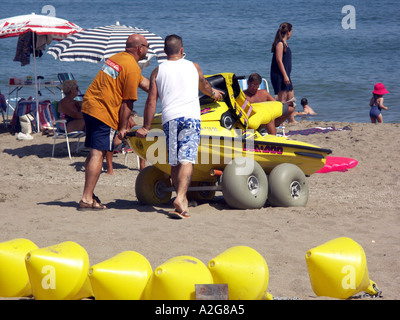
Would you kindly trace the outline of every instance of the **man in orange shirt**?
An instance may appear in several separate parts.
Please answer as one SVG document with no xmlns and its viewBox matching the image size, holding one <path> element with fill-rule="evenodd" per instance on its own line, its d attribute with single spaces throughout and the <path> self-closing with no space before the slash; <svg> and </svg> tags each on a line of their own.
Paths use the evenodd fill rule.
<svg viewBox="0 0 400 320">
<path fill-rule="evenodd" d="M 82 198 L 79 204 L 78 210 L 102 210 L 107 208 L 94 194 L 94 189 L 101 173 L 102 164 L 107 151 L 112 151 L 114 138 L 117 131 L 119 139 L 123 140 L 128 132 L 128 126 L 129 118 L 133 109 L 133 104 L 137 99 L 137 88 L 139 87 L 148 93 L 149 87 L 149 80 L 143 77 L 137 62 L 145 58 L 149 47 L 146 38 L 141 35 L 133 34 L 127 39 L 125 52 L 118 53 L 110 57 L 105 63 L 87 90 L 83 101 L 82 110 L 86 126 L 86 137 L 85 146 L 91 148 L 88 156 L 85 162 L 85 183 Z"/>
</svg>

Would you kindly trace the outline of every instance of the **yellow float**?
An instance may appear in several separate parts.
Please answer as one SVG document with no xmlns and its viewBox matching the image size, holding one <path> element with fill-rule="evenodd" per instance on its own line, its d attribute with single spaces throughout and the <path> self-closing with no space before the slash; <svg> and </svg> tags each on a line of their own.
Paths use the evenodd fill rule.
<svg viewBox="0 0 400 320">
<path fill-rule="evenodd" d="M 213 284 L 213 279 L 211 274 L 207 267 L 199 260 L 190 256 L 179 256 L 168 260 L 156 268 L 149 280 L 144 292 L 144 299 L 149 300 L 195 300 L 195 284 Z"/>
<path fill-rule="evenodd" d="M 0 297 L 23 297 L 30 296 L 32 293 L 31 286 L 25 264 L 25 255 L 32 250 L 38 249 L 37 245 L 27 239 L 19 238 L 0 243 Z"/>
<path fill-rule="evenodd" d="M 34 298 L 38 300 L 75 300 L 90 297 L 93 295 L 91 286 L 88 278 L 89 262 L 89 258 L 85 249 L 75 242 L 68 241 L 62 243 L 29 252 L 26 256 L 25 261 L 27 270 L 32 288 Z"/>
<path fill-rule="evenodd" d="M 249 300 L 272 299 L 271 295 L 267 293 L 267 289 L 269 281 L 269 273 L 268 266 L 264 258 L 255 250 L 246 246 L 235 246 L 223 252 L 219 255 L 209 261 L 208 267 L 214 279 L 214 283 L 219 284 L 228 283 L 229 299 L 234 300 Z"/>
<path fill-rule="evenodd" d="M 356 242 L 350 238 L 342 237 L 327 242 L 308 251 L 305 257 L 311 282 L 312 288 L 316 295 L 342 299 L 346 299 L 360 292 L 364 291 L 372 295 L 376 295 L 378 291 L 375 283 L 369 279 L 366 257 L 363 248 Z"/>
<path fill-rule="evenodd" d="M 93 266 L 89 270 L 89 278 L 93 289 L 95 300 L 137 300 L 142 299 L 144 289 L 152 273 L 152 268 L 148 260 L 142 255 L 133 251 L 125 251 L 107 260 Z"/>
</svg>

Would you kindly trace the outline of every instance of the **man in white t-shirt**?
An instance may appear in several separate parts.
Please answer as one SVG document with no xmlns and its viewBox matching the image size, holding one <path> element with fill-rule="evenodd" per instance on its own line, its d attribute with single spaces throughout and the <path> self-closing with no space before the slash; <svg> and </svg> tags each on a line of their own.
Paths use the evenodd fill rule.
<svg viewBox="0 0 400 320">
<path fill-rule="evenodd" d="M 157 98 L 159 97 L 162 104 L 162 121 L 164 132 L 166 136 L 168 155 L 168 162 L 171 166 L 171 176 L 177 195 L 174 201 L 175 212 L 171 213 L 174 217 L 183 218 L 188 218 L 188 201 L 186 195 L 190 183 L 199 143 L 201 127 L 200 122 L 200 104 L 198 94 L 198 90 L 211 97 L 216 101 L 223 98 L 223 92 L 212 88 L 204 76 L 199 65 L 183 58 L 184 54 L 182 39 L 176 35 L 170 35 L 165 38 L 164 50 L 168 60 L 164 62 L 151 73 L 149 93 L 144 112 L 144 126 L 136 131 L 136 136 L 143 139 L 149 130 L 156 110 Z"/>
</svg>

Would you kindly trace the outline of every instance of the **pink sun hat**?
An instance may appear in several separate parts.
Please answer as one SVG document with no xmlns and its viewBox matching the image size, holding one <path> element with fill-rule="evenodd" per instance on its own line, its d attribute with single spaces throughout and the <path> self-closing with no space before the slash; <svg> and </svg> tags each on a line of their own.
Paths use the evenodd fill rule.
<svg viewBox="0 0 400 320">
<path fill-rule="evenodd" d="M 382 95 L 387 94 L 390 92 L 385 88 L 384 84 L 380 83 L 376 83 L 374 87 L 374 88 L 373 94 Z"/>
</svg>

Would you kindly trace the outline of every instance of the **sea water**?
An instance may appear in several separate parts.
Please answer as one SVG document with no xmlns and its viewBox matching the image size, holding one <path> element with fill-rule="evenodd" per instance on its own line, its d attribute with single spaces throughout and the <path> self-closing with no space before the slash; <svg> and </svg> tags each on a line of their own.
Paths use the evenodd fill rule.
<svg viewBox="0 0 400 320">
<path fill-rule="evenodd" d="M 390 92 L 385 98 L 384 105 L 389 107 L 389 111 L 383 111 L 384 122 L 400 122 L 399 88 L 400 46 L 400 3 L 396 0 L 350 0 L 338 1 L 303 0 L 297 1 L 275 0 L 246 1 L 242 0 L 204 0 L 134 1 L 100 0 L 82 1 L 74 0 L 32 1 L 19 0 L 1 3 L 0 19 L 13 16 L 34 13 L 48 15 L 48 7 L 60 18 L 67 19 L 85 29 L 114 24 L 118 21 L 122 24 L 143 28 L 164 37 L 169 34 L 179 34 L 183 39 L 186 58 L 199 63 L 204 74 L 231 72 L 243 77 L 257 71 L 267 80 L 273 92 L 269 75 L 272 55 L 271 46 L 280 23 L 289 21 L 293 26 L 293 34 L 288 43 L 292 51 L 292 79 L 295 95 L 298 101 L 297 110 L 301 111 L 300 99 L 306 96 L 310 105 L 318 114 L 312 120 L 355 122 L 369 122 L 369 102 L 375 82 L 382 82 Z M 102 65 L 84 62 L 60 62 L 45 52 L 37 61 L 37 74 L 43 76 L 45 80 L 56 79 L 59 72 L 71 72 L 78 81 L 81 92 L 85 91 Z M 9 78 L 33 76 L 33 60 L 29 65 L 21 67 L 19 62 L 13 62 L 18 38 L 0 39 L 0 59 L 1 65 L 0 90 L 7 96 Z M 139 97 L 134 109 L 142 116 L 147 95 L 139 90 Z M 154 58 L 149 67 L 143 70 L 144 76 L 149 77 L 157 62 Z M 43 98 L 53 99 L 52 95 L 46 90 L 42 89 Z M 35 93 L 24 90 L 19 93 L 25 98 Z"/>
</svg>

